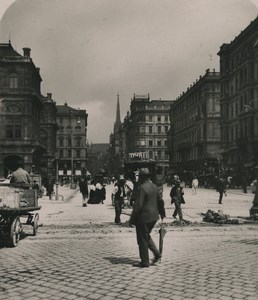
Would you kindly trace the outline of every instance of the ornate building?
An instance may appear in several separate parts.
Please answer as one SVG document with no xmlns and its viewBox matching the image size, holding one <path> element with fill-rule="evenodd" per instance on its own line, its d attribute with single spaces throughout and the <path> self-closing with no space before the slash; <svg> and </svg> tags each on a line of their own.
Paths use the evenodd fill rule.
<svg viewBox="0 0 258 300">
<path fill-rule="evenodd" d="M 87 149 L 86 145 L 87 131 L 87 121 L 88 115 L 85 110 L 75 109 L 69 106 L 65 103 L 64 105 L 57 105 L 57 121 L 58 125 L 57 140 L 57 154 L 59 174 L 60 176 L 65 175 L 71 176 L 80 175 L 85 175 L 87 168 Z"/>
<path fill-rule="evenodd" d="M 157 163 L 157 174 L 165 176 L 168 170 L 169 164 L 169 157 L 167 151 L 167 134 L 170 126 L 169 113 L 170 105 L 174 102 L 170 100 L 150 100 L 150 95 L 134 95 L 135 96 L 131 100 L 130 112 L 125 119 L 124 123 L 126 139 L 126 148 L 127 150 L 125 154 L 126 160 L 129 160 L 133 156 L 141 158 L 143 160 L 155 160 Z"/>
<path fill-rule="evenodd" d="M 52 100 L 46 101 L 46 98 L 41 96 L 40 86 L 42 81 L 39 70 L 34 64 L 30 56 L 30 48 L 23 48 L 23 56 L 14 50 L 10 42 L 0 44 L 0 145 L 1 149 L 0 156 L 0 178 L 5 177 L 9 171 L 16 170 L 17 160 L 22 160 L 27 170 L 31 172 L 35 170 L 39 172 L 43 171 L 46 175 L 51 168 L 50 163 L 54 158 L 53 156 L 55 144 L 51 144 L 55 139 L 55 132 L 56 128 L 55 119 L 55 104 Z"/>
<path fill-rule="evenodd" d="M 258 71 L 258 18 L 257 18 L 230 43 L 222 45 L 218 54 L 220 57 L 220 68 L 221 78 L 220 82 L 221 88 L 221 142 L 223 159 L 233 174 L 239 174 L 245 182 L 248 176 L 253 177 L 253 167 L 258 164 Z"/>
<path fill-rule="evenodd" d="M 220 89 L 219 82 L 220 76 L 219 72 L 211 71 L 208 69 L 203 77 L 202 76 L 187 89 L 171 106 L 170 113 L 171 127 L 169 133 L 169 147 L 170 165 L 171 173 L 176 173 L 185 179 L 190 178 L 195 174 L 200 174 L 215 173 L 219 176 L 220 168 L 220 123 Z"/>
</svg>

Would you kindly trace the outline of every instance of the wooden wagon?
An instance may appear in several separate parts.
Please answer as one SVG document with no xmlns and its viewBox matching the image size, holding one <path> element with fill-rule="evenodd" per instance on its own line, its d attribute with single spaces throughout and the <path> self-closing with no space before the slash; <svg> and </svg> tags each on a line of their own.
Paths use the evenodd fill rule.
<svg viewBox="0 0 258 300">
<path fill-rule="evenodd" d="M 40 210 L 41 206 L 38 206 L 38 200 L 37 191 L 34 189 L 25 189 L 13 187 L 0 186 L 0 240 L 8 246 L 13 247 L 17 246 L 20 239 L 21 234 L 23 230 L 23 225 L 27 225 L 32 226 L 33 230 L 33 235 L 37 234 L 38 225 L 39 221 L 39 215 L 36 211 Z M 25 217 L 26 222 L 22 222 Z"/>
</svg>

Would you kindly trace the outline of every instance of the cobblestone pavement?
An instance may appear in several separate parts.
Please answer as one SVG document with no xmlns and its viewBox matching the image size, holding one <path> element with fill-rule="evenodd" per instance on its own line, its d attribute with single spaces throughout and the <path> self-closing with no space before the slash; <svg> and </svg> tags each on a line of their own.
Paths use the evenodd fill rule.
<svg viewBox="0 0 258 300">
<path fill-rule="evenodd" d="M 27 299 L 31 300 L 46 299 L 99 299 L 103 300 L 120 299 L 173 299 L 177 300 L 194 299 L 244 299 L 249 300 L 258 299 L 258 270 L 257 266 L 258 256 L 258 224 L 248 223 L 241 225 L 222 225 L 200 223 L 202 217 L 199 212 L 206 212 L 207 208 L 215 210 L 221 209 L 233 216 L 248 217 L 253 196 L 236 191 L 229 192 L 222 205 L 217 205 L 218 195 L 214 190 L 198 190 L 198 195 L 191 195 L 191 190 L 186 190 L 185 217 L 194 222 L 189 226 L 181 226 L 173 225 L 171 216 L 172 212 L 168 197 L 169 189 L 164 190 L 167 212 L 165 223 L 167 231 L 164 241 L 164 249 L 161 263 L 144 269 L 135 268 L 131 265 L 139 260 L 134 228 L 126 226 L 131 209 L 125 208 L 122 218 L 123 226 L 113 225 L 114 211 L 110 199 L 110 185 L 107 189 L 107 199 L 103 205 L 90 205 L 82 208 L 81 197 L 78 191 L 63 187 L 59 190 L 63 193 L 65 201 L 49 201 L 45 196 L 41 201 L 40 219 L 42 226 L 35 237 L 31 235 L 32 228 L 24 228 L 25 234 L 16 248 L 0 248 L 0 299 L 16 300 Z M 158 223 L 152 234 L 154 240 L 158 244 Z"/>
</svg>

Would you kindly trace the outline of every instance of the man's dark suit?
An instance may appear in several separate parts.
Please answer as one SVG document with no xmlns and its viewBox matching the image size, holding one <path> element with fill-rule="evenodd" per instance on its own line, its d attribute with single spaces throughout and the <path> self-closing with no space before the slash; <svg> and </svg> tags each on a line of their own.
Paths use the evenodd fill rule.
<svg viewBox="0 0 258 300">
<path fill-rule="evenodd" d="M 148 248 L 152 251 L 156 260 L 161 256 L 150 235 L 150 234 L 155 224 L 159 218 L 159 213 L 163 219 L 165 216 L 164 202 L 160 193 L 156 185 L 151 182 L 149 178 L 144 181 L 144 182 L 138 189 L 137 195 L 130 221 L 130 224 L 136 225 L 137 242 L 139 247 L 139 251 L 142 267 L 149 267 L 149 257 Z"/>
</svg>

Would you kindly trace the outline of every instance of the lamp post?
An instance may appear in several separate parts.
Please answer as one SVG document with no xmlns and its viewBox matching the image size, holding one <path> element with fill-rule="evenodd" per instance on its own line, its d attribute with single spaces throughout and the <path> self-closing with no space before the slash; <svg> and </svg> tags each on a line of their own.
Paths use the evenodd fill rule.
<svg viewBox="0 0 258 300">
<path fill-rule="evenodd" d="M 71 121 L 73 121 L 72 116 L 73 112 L 71 109 L 70 114 L 70 122 L 71 132 L 70 136 L 71 142 L 70 144 L 71 148 L 71 181 L 70 188 L 73 188 L 74 186 L 73 167 L 74 169 L 73 162 L 74 164 L 73 159 L 73 130 L 72 126 L 73 122 Z"/>
<path fill-rule="evenodd" d="M 220 159 L 221 158 L 217 157 L 218 165 L 218 176 L 220 179 Z"/>
<path fill-rule="evenodd" d="M 73 161 L 73 137 L 72 126 L 71 128 L 71 186 L 69 187 L 73 188 L 74 183 L 73 168 L 74 170 Z"/>
<path fill-rule="evenodd" d="M 71 183 L 70 188 L 74 189 L 75 188 L 74 179 L 74 164 L 73 147 L 73 120 L 72 115 L 77 112 L 75 111 L 70 110 L 71 132 L 71 137 L 70 135 L 71 139 Z M 76 124 L 79 125 L 80 123 L 80 118 L 78 114 L 77 115 L 77 119 Z"/>
<path fill-rule="evenodd" d="M 56 187 L 55 200 L 59 200 L 58 187 L 58 179 L 59 171 L 58 160 L 58 156 L 56 152 L 56 172 L 55 181 Z"/>
</svg>

